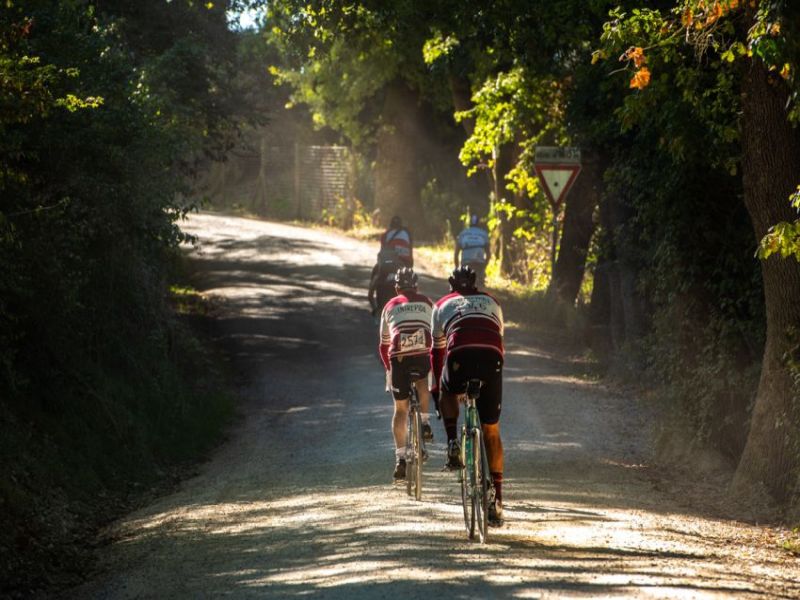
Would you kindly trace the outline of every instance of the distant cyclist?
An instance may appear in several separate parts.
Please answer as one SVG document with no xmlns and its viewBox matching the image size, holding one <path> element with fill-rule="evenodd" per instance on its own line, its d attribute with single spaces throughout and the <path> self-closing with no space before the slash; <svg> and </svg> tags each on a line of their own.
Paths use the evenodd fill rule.
<svg viewBox="0 0 800 600">
<path fill-rule="evenodd" d="M 429 355 L 432 341 L 430 327 L 433 306 L 431 300 L 417 291 L 418 278 L 412 269 L 405 267 L 397 271 L 395 279 L 396 296 L 387 303 L 381 315 L 379 353 L 384 366 L 389 373 L 394 404 L 392 429 L 395 445 L 396 462 L 393 476 L 396 481 L 405 479 L 406 463 L 406 430 L 412 381 L 410 374 L 413 370 L 422 377 L 414 383 L 421 405 L 423 439 L 431 442 L 433 438 L 428 410 L 430 396 L 427 382 L 430 365 Z"/>
<path fill-rule="evenodd" d="M 474 271 L 468 265 L 454 269 L 449 279 L 451 292 L 436 303 L 432 314 L 432 330 L 433 342 L 431 356 L 434 378 L 433 395 L 438 395 L 440 390 L 439 408 L 444 422 L 448 443 L 446 467 L 452 469 L 461 468 L 460 448 L 457 436 L 457 424 L 459 412 L 458 397 L 466 392 L 469 379 L 480 379 L 483 383 L 477 405 L 487 450 L 488 460 L 495 491 L 489 507 L 489 523 L 495 527 L 503 524 L 502 510 L 503 450 L 499 426 L 502 398 L 502 369 L 504 357 L 502 309 L 496 299 L 476 288 Z"/>
<path fill-rule="evenodd" d="M 413 241 L 410 231 L 404 226 L 400 216 L 394 215 L 391 220 L 388 228 L 380 237 L 381 249 L 393 249 L 405 267 L 413 268 Z"/>
<path fill-rule="evenodd" d="M 470 215 L 470 226 L 461 231 L 456 240 L 454 255 L 454 267 L 469 266 L 476 274 L 477 285 L 483 285 L 486 267 L 490 254 L 490 242 L 488 233 L 481 223 L 478 215 Z"/>
<path fill-rule="evenodd" d="M 394 277 L 398 269 L 405 267 L 413 268 L 413 244 L 410 232 L 403 225 L 400 216 L 393 216 L 389 227 L 380 237 L 380 247 L 375 265 L 371 273 L 368 294 L 368 298 L 372 311 L 373 316 L 377 316 L 382 310 L 386 303 L 395 295 L 394 286 Z"/>
</svg>

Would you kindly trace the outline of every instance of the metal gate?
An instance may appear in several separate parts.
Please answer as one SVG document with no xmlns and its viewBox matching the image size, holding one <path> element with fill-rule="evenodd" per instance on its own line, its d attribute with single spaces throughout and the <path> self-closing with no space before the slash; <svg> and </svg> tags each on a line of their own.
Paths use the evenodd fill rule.
<svg viewBox="0 0 800 600">
<path fill-rule="evenodd" d="M 349 147 L 310 145 L 269 145 L 267 136 L 262 136 L 259 144 L 248 151 L 231 152 L 225 162 L 215 163 L 210 170 L 205 183 L 213 205 L 220 207 L 240 207 L 260 215 L 287 219 L 320 220 L 326 212 L 334 211 L 338 203 L 349 201 L 354 196 L 355 172 L 353 154 Z"/>
</svg>

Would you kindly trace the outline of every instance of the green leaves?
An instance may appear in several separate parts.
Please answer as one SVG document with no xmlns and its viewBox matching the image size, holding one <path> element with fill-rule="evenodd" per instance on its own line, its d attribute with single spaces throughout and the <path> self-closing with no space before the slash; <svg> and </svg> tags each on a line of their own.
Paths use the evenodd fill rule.
<svg viewBox="0 0 800 600">
<path fill-rule="evenodd" d="M 771 227 L 768 233 L 761 239 L 757 252 L 757 256 L 764 260 L 775 254 L 785 259 L 791 257 L 800 262 L 800 218 L 792 222 L 780 222 Z M 789 199 L 792 207 L 800 213 L 800 185 L 797 190 Z"/>
<path fill-rule="evenodd" d="M 449 57 L 459 45 L 458 39 L 452 35 L 443 35 L 440 31 L 436 31 L 433 36 L 425 41 L 422 50 L 423 56 L 425 63 L 430 65 L 441 59 Z"/>
<path fill-rule="evenodd" d="M 97 97 L 89 96 L 85 98 L 79 98 L 73 94 L 68 94 L 63 98 L 59 98 L 55 100 L 55 105 L 64 108 L 70 112 L 75 112 L 82 109 L 90 109 L 100 107 L 104 101 L 102 97 Z"/>
</svg>

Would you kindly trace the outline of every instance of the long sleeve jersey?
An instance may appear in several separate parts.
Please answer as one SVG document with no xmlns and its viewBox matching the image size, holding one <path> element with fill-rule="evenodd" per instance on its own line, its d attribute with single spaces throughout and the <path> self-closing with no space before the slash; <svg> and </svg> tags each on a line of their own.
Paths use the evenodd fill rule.
<svg viewBox="0 0 800 600">
<path fill-rule="evenodd" d="M 433 307 L 432 301 L 424 295 L 416 293 L 409 293 L 405 295 L 398 295 L 391 299 L 384 308 L 381 316 L 379 353 L 384 366 L 388 370 L 390 366 L 390 358 L 400 356 L 426 354 L 430 351 L 432 342 L 431 329 L 431 319 Z"/>
<path fill-rule="evenodd" d="M 431 351 L 431 364 L 434 376 L 433 389 L 437 391 L 444 363 L 448 354 L 455 350 L 465 348 L 488 348 L 497 352 L 500 356 L 504 355 L 503 335 L 504 327 L 501 307 L 495 298 L 484 292 L 475 291 L 465 293 L 453 292 L 441 298 L 434 306 L 431 329 L 433 340 Z"/>
</svg>

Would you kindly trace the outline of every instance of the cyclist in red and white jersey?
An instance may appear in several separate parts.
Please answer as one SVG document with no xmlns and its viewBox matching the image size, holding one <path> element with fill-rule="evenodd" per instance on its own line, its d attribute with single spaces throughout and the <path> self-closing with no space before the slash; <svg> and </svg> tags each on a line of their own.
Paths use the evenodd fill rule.
<svg viewBox="0 0 800 600">
<path fill-rule="evenodd" d="M 405 267 L 398 270 L 395 277 L 395 290 L 397 295 L 386 304 L 381 315 L 379 353 L 384 366 L 390 376 L 392 394 L 395 401 L 392 428 L 395 445 L 396 462 L 393 476 L 395 481 L 405 480 L 406 460 L 405 452 L 406 442 L 406 433 L 411 385 L 415 385 L 419 399 L 423 424 L 423 436 L 426 441 L 432 441 L 433 437 L 430 425 L 429 404 L 430 395 L 427 382 L 427 376 L 430 370 L 429 354 L 432 341 L 430 327 L 433 304 L 431 300 L 417 291 L 418 278 L 412 269 Z M 421 378 L 411 382 L 411 372 L 418 374 Z"/>
<path fill-rule="evenodd" d="M 470 379 L 479 379 L 483 382 L 477 404 L 487 451 L 489 465 L 495 492 L 489 507 L 489 524 L 496 526 L 502 525 L 502 488 L 504 461 L 499 424 L 502 400 L 502 369 L 504 357 L 503 335 L 504 331 L 502 309 L 494 297 L 477 289 L 475 284 L 476 274 L 469 266 L 463 266 L 453 270 L 449 280 L 451 292 L 436 303 L 432 317 L 432 331 L 433 341 L 431 356 L 434 379 L 433 393 L 435 398 L 441 392 L 439 406 L 448 440 L 447 467 L 454 470 L 461 467 L 460 449 L 457 437 L 458 397 L 464 394 Z"/>
<path fill-rule="evenodd" d="M 395 251 L 403 265 L 413 269 L 413 242 L 410 231 L 403 225 L 402 220 L 400 216 L 393 216 L 390 222 L 389 227 L 381 236 L 380 241 L 381 248 L 387 247 L 391 248 Z"/>
</svg>

